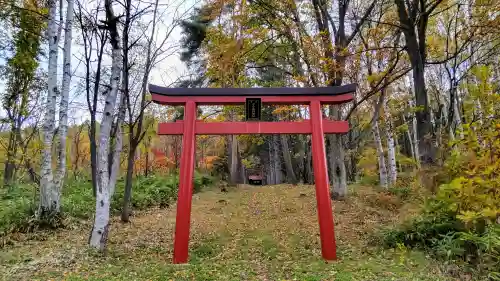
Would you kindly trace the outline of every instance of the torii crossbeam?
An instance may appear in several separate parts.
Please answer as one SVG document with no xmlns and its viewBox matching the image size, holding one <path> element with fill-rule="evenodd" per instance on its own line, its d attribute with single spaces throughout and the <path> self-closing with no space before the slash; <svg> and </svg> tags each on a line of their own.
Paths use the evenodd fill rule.
<svg viewBox="0 0 500 281">
<path fill-rule="evenodd" d="M 166 105 L 184 105 L 184 120 L 176 122 L 160 123 L 158 129 L 158 135 L 183 135 L 179 188 L 177 206 L 173 263 L 186 263 L 188 259 L 188 253 L 195 154 L 195 135 L 227 135 L 250 134 L 312 134 L 312 148 L 313 164 L 322 254 L 324 260 L 336 260 L 336 247 L 333 217 L 329 189 L 324 138 L 324 134 L 338 134 L 347 133 L 349 129 L 348 121 L 335 121 L 323 119 L 321 108 L 322 104 L 341 104 L 351 101 L 356 88 L 356 84 L 334 87 L 295 88 L 168 88 L 149 84 L 149 90 L 155 103 Z M 196 119 L 197 105 L 234 105 L 245 104 L 247 98 L 258 99 L 264 104 L 287 105 L 308 105 L 310 109 L 310 120 L 291 122 L 204 122 Z"/>
</svg>

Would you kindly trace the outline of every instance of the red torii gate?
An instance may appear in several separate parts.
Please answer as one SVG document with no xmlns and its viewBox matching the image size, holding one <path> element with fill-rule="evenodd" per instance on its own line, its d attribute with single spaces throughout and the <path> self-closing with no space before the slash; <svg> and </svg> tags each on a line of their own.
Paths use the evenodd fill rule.
<svg viewBox="0 0 500 281">
<path fill-rule="evenodd" d="M 336 260 L 336 247 L 333 217 L 329 189 L 324 138 L 324 134 L 336 134 L 347 133 L 349 129 L 348 121 L 335 121 L 323 119 L 321 108 L 322 104 L 340 104 L 348 102 L 353 99 L 352 93 L 357 89 L 355 84 L 333 87 L 299 88 L 167 88 L 149 84 L 149 90 L 155 103 L 166 105 L 184 105 L 184 121 L 160 123 L 158 129 L 158 135 L 183 135 L 182 142 L 182 151 L 180 167 L 180 179 L 177 206 L 173 261 L 175 263 L 186 263 L 188 259 L 188 254 L 195 154 L 195 135 L 226 135 L 249 134 L 312 134 L 312 152 L 318 214 L 322 253 L 322 257 L 326 260 Z M 196 120 L 197 105 L 240 105 L 246 103 L 247 98 L 259 100 L 263 103 L 279 105 L 309 105 L 310 111 L 310 120 L 294 122 L 214 122 L 206 123 Z M 258 108 L 260 117 L 260 104 Z"/>
</svg>

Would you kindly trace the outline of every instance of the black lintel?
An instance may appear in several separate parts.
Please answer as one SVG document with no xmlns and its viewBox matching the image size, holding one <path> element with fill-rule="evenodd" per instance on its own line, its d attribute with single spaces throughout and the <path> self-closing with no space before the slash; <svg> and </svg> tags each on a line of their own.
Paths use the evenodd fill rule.
<svg viewBox="0 0 500 281">
<path fill-rule="evenodd" d="M 357 84 L 349 84 L 341 86 L 319 87 L 310 87 L 306 88 L 292 87 L 268 88 L 173 88 L 163 87 L 151 84 L 149 84 L 149 92 L 151 93 L 168 96 L 324 96 L 339 95 L 356 92 Z"/>
</svg>

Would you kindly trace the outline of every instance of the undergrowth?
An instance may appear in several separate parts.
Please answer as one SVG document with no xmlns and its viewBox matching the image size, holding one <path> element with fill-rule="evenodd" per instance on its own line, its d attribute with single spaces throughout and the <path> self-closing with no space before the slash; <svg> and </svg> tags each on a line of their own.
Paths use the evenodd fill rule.
<svg viewBox="0 0 500 281">
<path fill-rule="evenodd" d="M 79 179 L 68 182 L 63 188 L 61 213 L 56 216 L 45 219 L 38 219 L 34 217 L 37 210 L 37 187 L 27 184 L 20 184 L 3 189 L 0 187 L 0 233 L 1 237 L 13 232 L 31 232 L 37 229 L 46 228 L 57 228 L 63 226 L 68 219 L 89 219 L 94 215 L 95 201 L 92 192 L 92 182 L 86 179 Z M 135 209 L 140 210 L 155 206 L 168 207 L 177 198 L 178 184 L 178 176 L 157 176 L 153 175 L 148 177 L 139 177 L 134 180 L 131 206 Z M 125 180 L 119 180 L 111 204 L 111 213 L 117 213 L 121 211 Z M 194 179 L 193 193 L 201 191 L 203 187 L 212 184 L 213 179 L 208 176 L 196 173 Z"/>
<path fill-rule="evenodd" d="M 425 248 L 437 256 L 448 261 L 468 264 L 473 272 L 486 275 L 491 280 L 500 280 L 500 129 L 500 95 L 493 92 L 488 82 L 490 76 L 488 70 L 483 68 L 473 69 L 474 74 L 480 83 L 476 85 L 469 85 L 470 98 L 464 101 L 464 109 L 466 122 L 459 128 L 462 136 L 450 142 L 450 155 L 444 163 L 444 167 L 434 172 L 446 183 L 440 185 L 435 195 L 428 200 L 423 211 L 419 216 L 397 228 L 387 232 L 384 241 L 386 245 L 394 247 L 399 244 L 407 246 Z M 490 117 L 480 120 L 474 117 L 477 103 L 480 99 L 485 115 Z"/>
<path fill-rule="evenodd" d="M 481 229 L 471 228 L 465 224 L 452 213 L 443 211 L 443 202 L 434 199 L 427 203 L 422 214 L 410 220 L 395 228 L 388 229 L 382 232 L 382 242 L 385 246 L 393 248 L 399 248 L 402 246 L 413 248 L 417 248 L 426 250 L 437 258 L 441 259 L 450 264 L 456 264 L 467 265 L 470 271 L 487 277 L 491 280 L 500 280 L 500 225 L 496 223 L 488 223 L 483 225 Z"/>
</svg>

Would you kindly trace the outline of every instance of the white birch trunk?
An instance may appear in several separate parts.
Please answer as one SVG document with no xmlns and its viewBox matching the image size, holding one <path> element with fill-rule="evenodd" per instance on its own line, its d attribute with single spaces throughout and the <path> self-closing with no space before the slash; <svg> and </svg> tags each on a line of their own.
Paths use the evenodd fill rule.
<svg viewBox="0 0 500 281">
<path fill-rule="evenodd" d="M 49 5 L 48 26 L 47 35 L 49 43 L 48 74 L 48 85 L 47 98 L 45 106 L 44 119 L 42 130 L 43 134 L 43 149 L 41 165 L 40 194 L 40 203 L 38 212 L 38 216 L 48 212 L 59 212 L 60 208 L 60 204 L 57 198 L 54 198 L 54 190 L 52 168 L 52 144 L 55 125 L 55 116 L 57 96 L 59 95 L 57 76 L 58 47 L 59 39 L 57 17 L 57 12 L 58 2 L 55 0 L 50 0 Z"/>
<path fill-rule="evenodd" d="M 74 11 L 74 0 L 68 0 L 66 16 L 63 61 L 63 75 L 61 97 L 59 109 L 59 118 L 58 141 L 58 149 L 57 170 L 54 177 L 54 187 L 55 195 L 59 201 L 66 171 L 66 143 L 67 135 L 68 113 L 68 104 L 70 85 L 72 76 L 71 69 L 71 59 L 72 55 L 71 51 L 72 39 L 72 30 Z"/>
<path fill-rule="evenodd" d="M 388 166 L 389 184 L 393 187 L 395 184 L 397 179 L 397 175 L 396 152 L 396 148 L 393 133 L 391 117 L 387 103 L 384 103 L 386 122 L 385 130 L 387 142 L 388 158 Z"/>
<path fill-rule="evenodd" d="M 379 129 L 378 120 L 374 120 L 373 123 L 372 128 L 372 132 L 374 137 L 375 145 L 377 152 L 377 157 L 379 169 L 379 182 L 380 186 L 386 189 L 388 188 L 387 171 L 382 143 Z"/>
<path fill-rule="evenodd" d="M 106 98 L 100 126 L 97 161 L 97 179 L 96 202 L 96 209 L 94 223 L 89 241 L 90 246 L 98 249 L 102 251 L 106 247 L 109 228 L 110 200 L 111 190 L 109 178 L 108 163 L 108 157 L 110 137 L 110 133 L 117 99 L 118 87 L 121 71 L 122 53 L 120 45 L 120 41 L 116 24 L 117 20 L 113 11 L 111 0 L 105 1 L 107 23 L 110 31 L 110 42 L 112 46 L 112 64 L 110 82 L 110 90 Z"/>
<path fill-rule="evenodd" d="M 418 124 L 417 123 L 416 114 L 414 113 L 412 113 L 412 136 L 411 141 L 412 139 L 412 144 L 415 156 L 415 160 L 418 168 L 419 166 L 420 168 L 420 156 L 419 149 L 417 132 L 417 128 Z M 414 102 L 411 98 L 409 102 L 411 108 L 414 108 Z"/>
<path fill-rule="evenodd" d="M 126 99 L 125 95 L 122 95 L 118 109 L 119 109 L 117 120 L 117 128 L 115 140 L 115 143 L 112 160 L 112 167 L 111 167 L 109 183 L 110 189 L 110 198 L 112 198 L 114 194 L 120 165 L 120 158 L 123 146 L 123 136 L 122 129 L 125 117 L 126 107 Z"/>
</svg>

